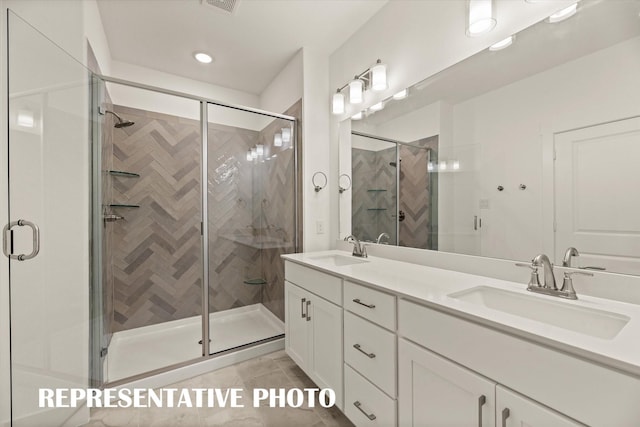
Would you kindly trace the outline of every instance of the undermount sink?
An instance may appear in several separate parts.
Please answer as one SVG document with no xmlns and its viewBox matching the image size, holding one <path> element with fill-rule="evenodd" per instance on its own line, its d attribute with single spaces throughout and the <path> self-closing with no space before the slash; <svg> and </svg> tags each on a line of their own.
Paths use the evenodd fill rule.
<svg viewBox="0 0 640 427">
<path fill-rule="evenodd" d="M 317 257 L 309 258 L 309 260 L 326 263 L 335 266 L 342 266 L 358 264 L 365 263 L 369 261 L 362 259 L 358 258 L 339 255 L 326 255 Z"/>
<path fill-rule="evenodd" d="M 481 286 L 448 295 L 449 297 L 475 304 L 491 309 L 533 320 L 594 337 L 606 339 L 613 339 L 631 319 L 624 315 L 606 311 L 579 306 L 561 301 L 552 301 L 542 297 L 523 294 L 485 286 Z"/>
</svg>

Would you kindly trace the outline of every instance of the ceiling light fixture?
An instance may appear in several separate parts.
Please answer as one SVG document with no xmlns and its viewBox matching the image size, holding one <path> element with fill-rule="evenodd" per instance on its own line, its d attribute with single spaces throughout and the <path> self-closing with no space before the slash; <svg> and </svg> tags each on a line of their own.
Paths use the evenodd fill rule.
<svg viewBox="0 0 640 427">
<path fill-rule="evenodd" d="M 489 32 L 496 26 L 496 20 L 494 16 L 493 0 L 467 0 L 467 23 L 466 34 L 471 37 L 480 35 Z"/>
<path fill-rule="evenodd" d="M 198 61 L 202 63 L 207 64 L 211 63 L 213 60 L 212 56 L 206 53 L 202 52 L 197 52 L 195 53 L 194 54 L 194 58 Z"/>
<path fill-rule="evenodd" d="M 388 88 L 387 73 L 387 67 L 379 58 L 374 65 L 363 72 L 355 76 L 353 80 L 339 88 L 332 96 L 332 113 L 337 115 L 345 113 L 345 97 L 342 91 L 349 87 L 349 103 L 354 105 L 361 104 L 364 100 L 364 92 L 370 89 L 373 91 L 383 91 Z"/>
<path fill-rule="evenodd" d="M 490 46 L 489 49 L 491 51 L 498 51 L 506 48 L 510 46 L 514 42 L 516 35 L 512 35 Z"/>
<path fill-rule="evenodd" d="M 406 89 L 404 89 L 400 91 L 393 95 L 393 99 L 398 100 L 400 100 L 406 98 L 408 95 L 408 90 Z"/>
<path fill-rule="evenodd" d="M 552 23 L 557 23 L 565 20 L 569 18 L 574 15 L 577 11 L 577 7 L 578 3 L 577 2 L 553 14 L 548 17 L 547 22 Z"/>
</svg>

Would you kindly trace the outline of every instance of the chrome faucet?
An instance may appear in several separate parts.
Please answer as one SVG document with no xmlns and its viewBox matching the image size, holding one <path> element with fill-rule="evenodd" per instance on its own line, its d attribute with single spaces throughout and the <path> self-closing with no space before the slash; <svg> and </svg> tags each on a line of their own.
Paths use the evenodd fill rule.
<svg viewBox="0 0 640 427">
<path fill-rule="evenodd" d="M 564 278 L 562 288 L 558 289 L 553 270 L 553 265 L 545 254 L 539 254 L 533 259 L 531 264 L 516 263 L 516 266 L 530 268 L 532 271 L 530 280 L 527 289 L 529 291 L 563 298 L 576 300 L 577 296 L 570 276 L 574 274 L 589 276 L 593 276 L 593 273 L 581 272 L 564 272 Z M 541 279 L 538 273 L 539 267 L 543 269 Z"/>
<path fill-rule="evenodd" d="M 368 257 L 365 244 L 360 242 L 355 236 L 351 235 L 348 235 L 344 240 L 354 245 L 354 249 L 353 250 L 352 255 L 357 257 L 366 258 Z"/>
<path fill-rule="evenodd" d="M 563 267 L 572 267 L 571 264 L 571 258 L 580 255 L 578 251 L 575 247 L 569 247 L 564 254 L 563 263 L 562 262 Z"/>
<path fill-rule="evenodd" d="M 378 237 L 376 241 L 377 244 L 388 244 L 388 242 L 390 238 L 389 234 L 385 232 L 382 232 Z M 386 238 L 388 240 L 385 242 L 381 242 L 383 241 L 381 240 Z"/>
</svg>

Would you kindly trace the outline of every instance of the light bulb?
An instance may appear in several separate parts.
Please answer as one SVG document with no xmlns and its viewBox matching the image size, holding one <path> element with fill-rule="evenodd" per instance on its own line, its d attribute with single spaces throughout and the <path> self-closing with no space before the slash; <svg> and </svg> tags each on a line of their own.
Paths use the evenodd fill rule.
<svg viewBox="0 0 640 427">
<path fill-rule="evenodd" d="M 492 0 L 468 0 L 468 13 L 467 30 L 466 32 L 467 36 L 476 36 L 490 31 L 496 26 L 496 21 L 493 15 L 493 9 Z"/>
<path fill-rule="evenodd" d="M 363 80 L 355 79 L 349 83 L 349 102 L 352 104 L 359 104 L 363 102 Z"/>
<path fill-rule="evenodd" d="M 288 143 L 291 141 L 291 137 L 292 131 L 290 127 L 284 127 L 286 128 L 282 128 L 282 133 L 281 131 L 282 138 L 282 142 L 287 143 Z"/>
<path fill-rule="evenodd" d="M 382 64 L 379 59 L 376 64 L 371 69 L 371 89 L 374 91 L 382 91 L 388 89 L 387 80 L 386 69 L 386 65 Z"/>
<path fill-rule="evenodd" d="M 345 98 L 343 94 L 342 93 L 338 91 L 333 95 L 332 100 L 332 113 L 337 115 L 339 114 L 343 114 L 345 111 Z"/>
<path fill-rule="evenodd" d="M 274 136 L 274 146 L 277 147 L 281 147 L 283 142 L 283 135 L 279 133 L 276 133 Z"/>
</svg>

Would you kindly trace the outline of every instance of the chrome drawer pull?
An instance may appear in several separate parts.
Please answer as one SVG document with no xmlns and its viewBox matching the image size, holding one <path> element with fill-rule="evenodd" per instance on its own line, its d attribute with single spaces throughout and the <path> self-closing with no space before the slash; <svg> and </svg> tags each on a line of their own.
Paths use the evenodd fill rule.
<svg viewBox="0 0 640 427">
<path fill-rule="evenodd" d="M 482 422 L 482 409 L 484 405 L 486 402 L 486 397 L 485 395 L 481 395 L 478 400 L 478 426 L 481 427 L 482 427 L 483 423 Z"/>
<path fill-rule="evenodd" d="M 361 408 L 361 404 L 359 401 L 355 401 L 353 404 L 356 408 L 362 412 L 369 420 L 375 420 L 376 418 L 376 416 L 372 413 L 373 414 L 368 414 Z"/>
<path fill-rule="evenodd" d="M 507 425 L 507 419 L 508 419 L 510 415 L 510 411 L 508 408 L 504 408 L 502 412 L 502 427 L 506 427 Z"/>
<path fill-rule="evenodd" d="M 305 304 L 306 298 L 302 298 L 301 301 L 301 316 L 302 318 L 306 318 L 306 315 L 304 311 Z"/>
<path fill-rule="evenodd" d="M 373 304 L 367 304 L 360 301 L 362 300 L 358 299 L 353 299 L 352 301 L 356 303 L 371 309 L 375 308 L 375 305 Z"/>
<path fill-rule="evenodd" d="M 368 353 L 361 349 L 361 346 L 358 344 L 354 344 L 353 347 L 354 348 L 364 354 L 370 358 L 374 358 L 377 356 L 373 353 Z"/>
<path fill-rule="evenodd" d="M 309 321 L 311 320 L 311 317 L 309 313 L 309 307 L 312 301 L 308 300 L 306 302 L 306 320 Z"/>
</svg>

